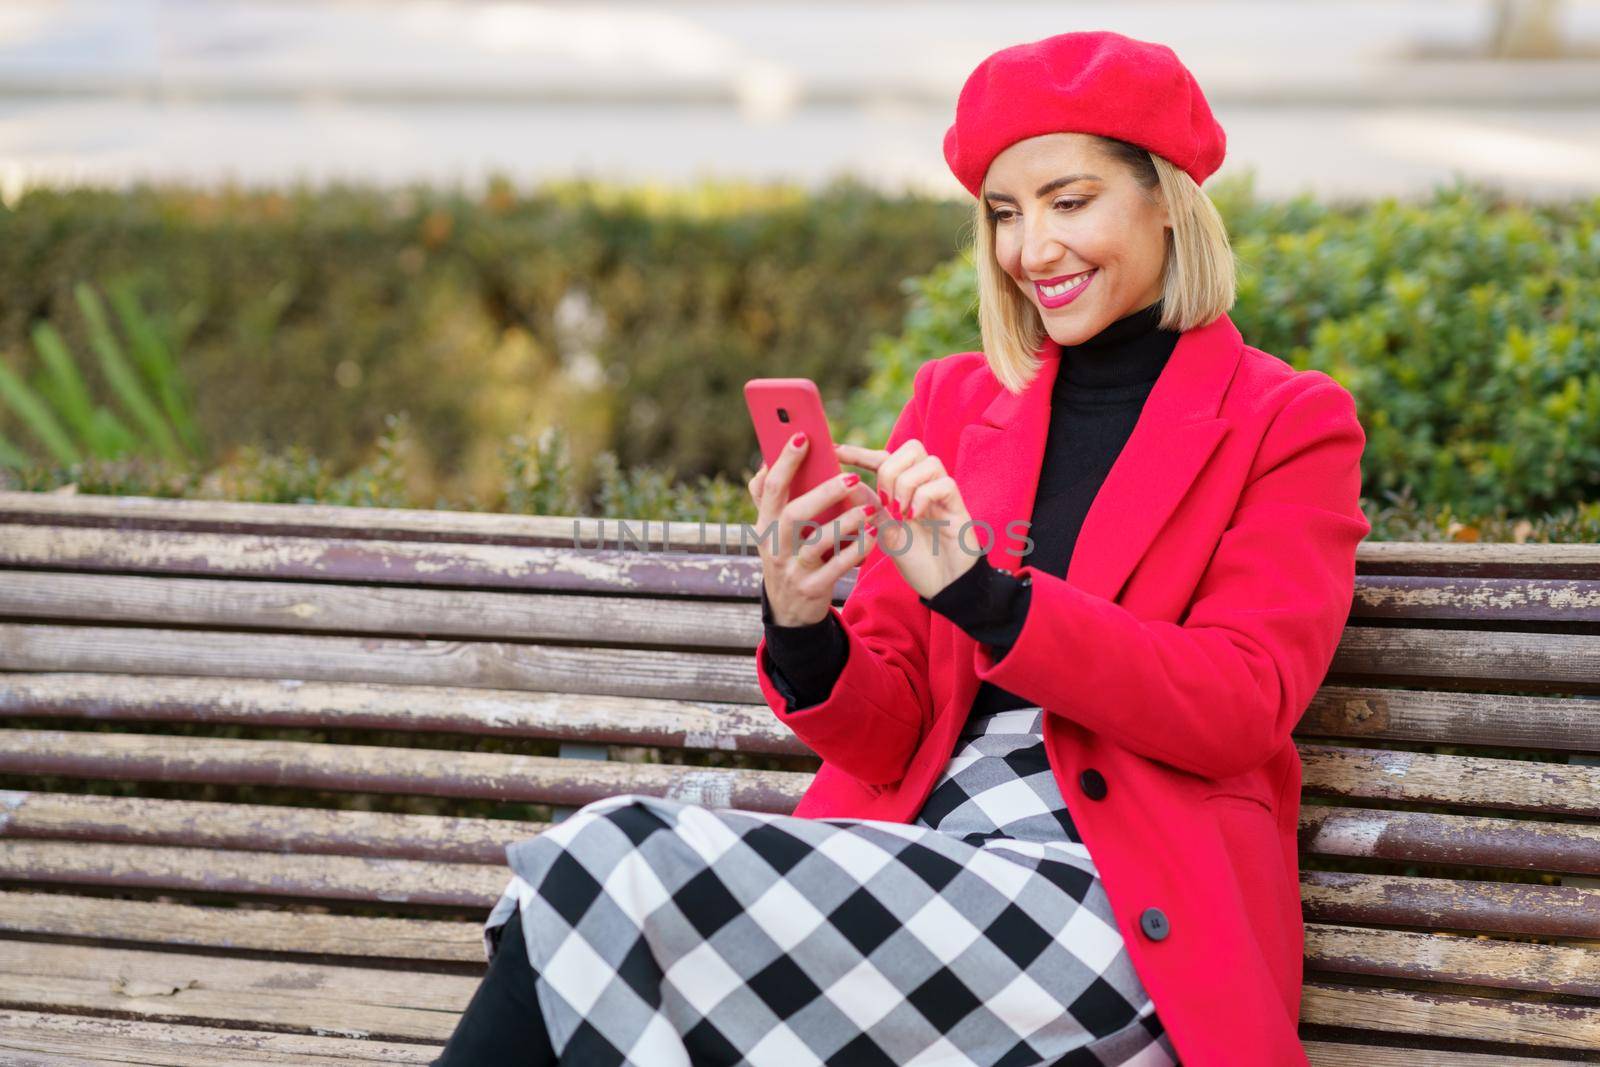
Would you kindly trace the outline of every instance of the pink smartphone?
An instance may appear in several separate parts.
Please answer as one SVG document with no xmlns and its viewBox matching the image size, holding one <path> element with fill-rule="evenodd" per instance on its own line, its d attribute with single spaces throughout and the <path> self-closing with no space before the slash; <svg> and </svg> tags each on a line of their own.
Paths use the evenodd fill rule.
<svg viewBox="0 0 1600 1067">
<path fill-rule="evenodd" d="M 790 439 L 798 432 L 805 432 L 809 441 L 809 448 L 791 484 L 790 500 L 842 472 L 818 388 L 812 380 L 805 378 L 764 378 L 748 380 L 744 388 L 745 398 L 765 463 L 770 469 Z M 854 504 L 845 498 L 812 518 L 824 527 Z"/>
</svg>

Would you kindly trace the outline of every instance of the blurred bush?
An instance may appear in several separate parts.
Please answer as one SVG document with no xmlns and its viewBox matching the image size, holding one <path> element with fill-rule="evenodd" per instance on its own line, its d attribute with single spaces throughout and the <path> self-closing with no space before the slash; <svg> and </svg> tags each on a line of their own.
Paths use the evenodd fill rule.
<svg viewBox="0 0 1600 1067">
<path fill-rule="evenodd" d="M 223 454 L 245 447 L 277 452 L 296 447 L 339 469 L 363 462 L 388 413 L 405 413 L 420 447 L 418 480 L 429 495 L 493 497 L 507 440 L 563 425 L 582 469 L 606 449 L 625 467 L 650 462 L 686 477 L 737 470 L 756 458 L 741 387 L 752 376 L 809 376 L 829 394 L 849 392 L 865 378 L 869 339 L 897 326 L 905 305 L 899 284 L 953 255 L 963 207 L 949 200 L 884 196 L 845 179 L 812 196 L 794 188 L 716 182 L 681 189 L 617 188 L 581 181 L 520 192 L 498 180 L 479 196 L 419 186 L 396 192 L 336 185 L 279 192 L 142 187 L 126 191 L 31 189 L 0 214 L 0 362 L 21 379 L 33 372 L 27 339 L 44 322 L 72 349 L 90 351 L 93 339 L 73 296 L 79 279 L 120 274 L 143 306 L 193 315 L 177 359 L 196 397 L 197 433 Z M 19 439 L 17 414 L 0 410 L 0 435 Z"/>
<path fill-rule="evenodd" d="M 747 521 L 755 516 L 743 484 L 759 463 L 740 390 L 748 376 L 811 376 L 820 383 L 838 441 L 881 444 L 924 361 L 979 347 L 973 264 L 957 248 L 971 216 L 965 203 L 886 198 L 843 181 L 812 198 L 787 189 L 719 184 L 669 190 L 558 184 L 524 196 L 497 182 L 479 199 L 416 188 L 400 195 L 336 187 L 319 193 L 31 193 L 0 217 L 0 279 L 20 296 L 0 304 L 0 362 L 18 363 L 19 339 L 47 326 L 75 350 L 100 350 L 77 289 L 80 264 L 126 265 L 117 303 L 181 309 L 158 331 L 196 382 L 198 438 L 229 445 L 207 470 L 153 455 L 96 454 L 11 476 L 25 488 L 444 507 L 536 513 Z M 1261 202 L 1243 175 L 1207 188 L 1228 222 L 1242 270 L 1234 317 L 1247 342 L 1301 367 L 1321 368 L 1352 390 L 1367 434 L 1364 499 L 1378 539 L 1595 540 L 1600 521 L 1600 201 L 1530 206 L 1460 183 L 1417 203 Z M 23 418 L 0 404 L 0 434 Z"/>
</svg>

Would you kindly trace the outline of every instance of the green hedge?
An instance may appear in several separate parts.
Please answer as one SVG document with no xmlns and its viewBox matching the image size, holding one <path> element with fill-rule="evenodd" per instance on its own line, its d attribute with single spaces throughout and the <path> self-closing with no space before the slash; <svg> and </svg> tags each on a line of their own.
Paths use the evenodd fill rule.
<svg viewBox="0 0 1600 1067">
<path fill-rule="evenodd" d="M 978 346 L 972 265 L 954 249 L 969 217 L 965 202 L 887 198 L 844 181 L 811 198 L 789 189 L 708 184 L 677 192 L 559 184 L 525 195 L 499 183 L 480 198 L 420 189 L 395 194 L 355 189 L 244 194 L 142 189 L 126 194 L 33 192 L 0 216 L 1 357 L 26 372 L 29 328 L 48 318 L 73 345 L 89 345 L 72 300 L 77 280 L 133 271 L 147 307 L 183 323 L 180 361 L 197 398 L 197 420 L 221 446 L 202 471 L 136 459 L 27 473 L 19 483 L 39 489 L 75 480 L 82 490 L 387 503 L 524 511 L 741 518 L 742 484 L 758 463 L 739 390 L 750 375 L 805 375 L 819 380 L 840 440 L 881 443 L 922 361 Z M 1417 202 L 1265 202 L 1241 178 L 1211 186 L 1242 263 L 1239 301 L 1231 313 L 1248 342 L 1299 366 L 1323 369 L 1353 390 L 1366 432 L 1365 489 L 1378 536 L 1593 537 L 1600 466 L 1600 199 L 1534 207 L 1458 184 Z"/>
<path fill-rule="evenodd" d="M 1230 314 L 1247 342 L 1302 368 L 1322 369 L 1352 390 L 1368 440 L 1364 456 L 1364 492 L 1385 502 L 1405 494 L 1423 507 L 1484 516 L 1499 508 L 1516 517 L 1573 508 L 1600 497 L 1600 212 L 1600 200 L 1538 207 L 1498 201 L 1490 192 L 1467 185 L 1438 188 L 1426 201 L 1325 206 L 1305 197 L 1279 204 L 1261 202 L 1238 182 L 1211 192 L 1226 219 L 1240 263 L 1240 294 Z M 842 409 L 844 426 L 865 428 L 864 440 L 886 437 L 894 398 L 908 396 L 910 376 L 922 362 L 944 352 L 977 347 L 973 269 L 960 259 L 911 284 L 913 306 L 900 336 L 878 341 L 871 354 L 876 373 Z"/>
<path fill-rule="evenodd" d="M 460 499 L 492 490 L 505 440 L 562 423 L 582 461 L 610 449 L 624 466 L 653 463 L 684 477 L 739 469 L 756 455 L 740 390 L 750 376 L 808 376 L 831 395 L 857 387 L 868 371 L 863 356 L 873 335 L 896 329 L 905 307 L 900 283 L 953 255 L 964 207 L 943 199 L 886 196 L 844 179 L 811 196 L 793 187 L 709 183 L 679 190 L 554 183 L 526 193 L 497 181 L 482 196 L 421 187 L 397 192 L 339 186 L 251 192 L 141 187 L 128 192 L 30 190 L 0 216 L 0 361 L 26 377 L 39 367 L 29 337 L 35 322 L 52 321 L 74 351 L 91 350 L 74 294 L 77 283 L 129 279 L 152 317 L 185 322 L 180 364 L 214 463 L 243 445 L 278 451 L 299 446 L 339 469 L 362 460 L 390 414 L 406 414 L 431 469 L 420 479 Z M 22 436 L 1 404 L 0 436 Z"/>
</svg>

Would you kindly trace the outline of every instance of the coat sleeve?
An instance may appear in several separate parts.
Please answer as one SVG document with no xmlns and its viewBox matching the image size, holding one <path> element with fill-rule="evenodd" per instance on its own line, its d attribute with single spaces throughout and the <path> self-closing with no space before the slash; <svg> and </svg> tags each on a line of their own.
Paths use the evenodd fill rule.
<svg viewBox="0 0 1600 1067">
<path fill-rule="evenodd" d="M 1263 764 L 1284 745 L 1327 673 L 1352 605 L 1357 545 L 1371 529 L 1359 505 L 1360 459 L 1366 441 L 1349 392 L 1323 372 L 1305 371 L 1305 385 L 1272 417 L 1228 524 L 1181 622 L 1142 620 L 1123 607 L 1029 566 L 1016 571 L 1031 578 L 1032 596 L 1021 634 L 1006 655 L 997 661 L 981 643 L 974 651 L 977 676 L 1113 739 L 1130 750 L 1204 777 L 1242 774 Z"/>
<path fill-rule="evenodd" d="M 848 643 L 842 671 L 823 702 L 788 712 L 786 698 L 774 683 L 765 635 L 756 648 L 756 668 L 761 691 L 770 708 L 816 755 L 867 785 L 889 785 L 902 779 L 933 715 L 927 656 L 930 613 L 900 574 L 892 558 L 875 543 L 859 566 L 856 581 L 843 606 L 828 605 Z M 908 440 L 922 437 L 929 385 L 934 360 L 918 369 L 911 398 L 896 420 L 885 447 L 892 452 Z"/>
</svg>

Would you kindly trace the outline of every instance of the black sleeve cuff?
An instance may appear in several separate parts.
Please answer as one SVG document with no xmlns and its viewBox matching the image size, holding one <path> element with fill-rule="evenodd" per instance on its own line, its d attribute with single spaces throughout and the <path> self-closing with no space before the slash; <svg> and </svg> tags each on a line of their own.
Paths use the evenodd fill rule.
<svg viewBox="0 0 1600 1067">
<path fill-rule="evenodd" d="M 1008 570 L 994 568 L 986 556 L 979 556 L 973 566 L 930 598 L 918 596 L 922 603 L 955 623 L 976 640 L 992 648 L 996 662 L 1002 658 L 1021 633 L 1031 598 L 1031 585 L 1024 579 L 1019 579 Z"/>
<path fill-rule="evenodd" d="M 796 626 L 782 626 L 774 622 L 763 581 L 761 585 L 761 605 L 763 626 L 766 638 L 768 674 L 775 686 L 788 702 L 788 713 L 819 704 L 827 699 L 843 670 L 848 658 L 848 640 L 831 611 L 825 618 L 815 623 Z"/>
</svg>

